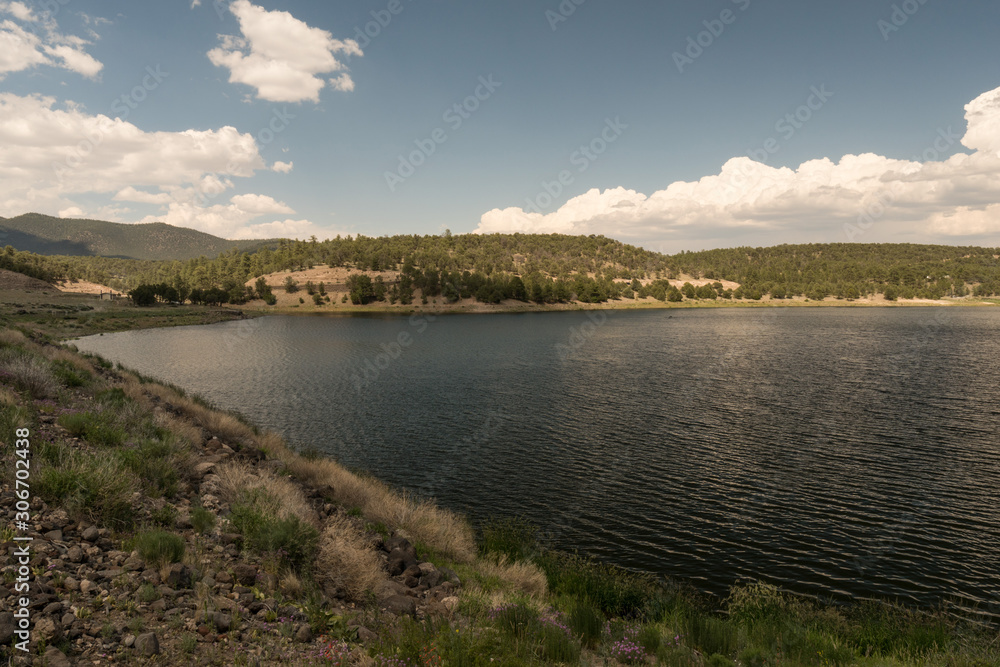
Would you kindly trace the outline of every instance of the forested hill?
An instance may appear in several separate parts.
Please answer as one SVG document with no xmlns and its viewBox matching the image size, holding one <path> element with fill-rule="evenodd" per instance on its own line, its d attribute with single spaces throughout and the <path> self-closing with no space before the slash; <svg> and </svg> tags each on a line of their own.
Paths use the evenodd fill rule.
<svg viewBox="0 0 1000 667">
<path fill-rule="evenodd" d="M 185 260 L 203 256 L 213 257 L 234 247 L 242 251 L 253 251 L 265 245 L 276 245 L 275 241 L 231 241 L 194 230 L 160 223 L 140 224 L 122 224 L 95 220 L 65 219 L 34 213 L 29 213 L 13 218 L 0 218 L 0 246 L 10 245 L 17 249 L 43 255 L 99 256 L 146 260 Z"/>
<path fill-rule="evenodd" d="M 347 237 L 323 241 L 282 241 L 249 253 L 234 248 L 211 259 L 203 257 L 182 261 L 138 261 L 100 257 L 47 257 L 7 248 L 0 254 L 0 266 L 46 280 L 84 279 L 126 291 L 140 284 L 170 284 L 180 292 L 218 288 L 237 303 L 254 295 L 245 285 L 260 276 L 321 265 L 346 268 L 353 272 L 397 272 L 394 279 L 426 293 L 488 294 L 493 298 L 533 298 L 601 301 L 634 294 L 680 300 L 679 291 L 666 280 L 704 279 L 739 283 L 740 289 L 708 288 L 693 296 L 685 289 L 684 298 L 773 298 L 804 297 L 816 300 L 831 296 L 849 299 L 883 293 L 888 299 L 1000 294 L 1000 248 L 902 244 L 828 244 L 786 245 L 769 248 L 740 248 L 664 255 L 599 236 L 533 235 L 446 235 L 437 236 Z"/>
</svg>

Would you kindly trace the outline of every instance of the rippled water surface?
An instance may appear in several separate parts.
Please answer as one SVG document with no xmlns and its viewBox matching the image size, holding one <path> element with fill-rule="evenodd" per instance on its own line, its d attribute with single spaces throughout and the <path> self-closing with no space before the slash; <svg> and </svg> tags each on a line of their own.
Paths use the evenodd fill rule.
<svg viewBox="0 0 1000 667">
<path fill-rule="evenodd" d="M 213 401 L 392 483 L 430 496 L 471 516 L 523 514 L 542 527 L 545 540 L 643 570 L 687 579 L 706 590 L 722 594 L 738 577 L 759 577 L 798 591 L 842 597 L 884 596 L 929 606 L 949 597 L 1000 614 L 1000 308 L 784 309 L 775 308 L 622 312 L 590 317 L 581 313 L 482 316 L 334 318 L 279 317 L 209 326 L 130 332 L 82 339 L 78 346 L 203 395 Z"/>
</svg>

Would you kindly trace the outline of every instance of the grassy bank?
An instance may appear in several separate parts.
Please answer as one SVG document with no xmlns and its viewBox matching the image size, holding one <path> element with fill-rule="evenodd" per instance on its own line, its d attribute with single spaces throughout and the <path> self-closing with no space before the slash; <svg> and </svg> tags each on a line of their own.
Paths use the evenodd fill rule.
<svg viewBox="0 0 1000 667">
<path fill-rule="evenodd" d="M 31 476 L 34 591 L 50 591 L 52 602 L 36 611 L 33 651 L 59 665 L 55 651 L 81 664 L 123 664 L 358 665 L 403 667 L 441 665 L 861 665 L 1000 665 L 999 629 L 875 602 L 851 608 L 826 606 L 797 598 L 761 583 L 735 587 L 725 601 L 706 600 L 678 583 L 660 581 L 577 556 L 540 548 L 530 525 L 514 520 L 490 521 L 477 532 L 461 517 L 316 456 L 292 451 L 282 438 L 184 392 L 49 342 L 32 330 L 0 330 L 0 442 L 3 498 L 13 498 L 15 428 L 32 430 Z M 3 565 L 2 584 L 10 592 L 15 571 L 9 561 Z M 0 542 L 12 548 L 12 521 L 4 521 Z M 0 513 L 13 511 L 13 502 L 0 504 Z"/>
</svg>

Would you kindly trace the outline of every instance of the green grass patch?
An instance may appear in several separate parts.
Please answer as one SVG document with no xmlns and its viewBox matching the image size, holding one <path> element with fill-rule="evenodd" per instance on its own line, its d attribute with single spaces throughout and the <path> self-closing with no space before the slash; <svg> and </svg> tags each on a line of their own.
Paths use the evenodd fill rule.
<svg viewBox="0 0 1000 667">
<path fill-rule="evenodd" d="M 197 506 L 192 508 L 190 516 L 190 520 L 195 531 L 200 534 L 204 534 L 209 531 L 215 526 L 216 518 L 214 514 L 202 506 Z"/>
<path fill-rule="evenodd" d="M 537 550 L 537 528 L 525 519 L 520 517 L 491 519 L 486 521 L 480 526 L 477 537 L 480 554 L 484 556 L 504 556 L 511 562 L 528 560 Z"/>
<path fill-rule="evenodd" d="M 87 386 L 92 381 L 92 375 L 88 372 L 77 367 L 68 361 L 59 360 L 52 363 L 52 373 L 56 380 L 64 386 L 70 388 Z"/>
<path fill-rule="evenodd" d="M 139 554 L 147 564 L 157 567 L 182 561 L 185 551 L 185 545 L 183 537 L 174 533 L 158 530 L 143 531 L 135 536 L 132 547 L 138 550 Z"/>
<path fill-rule="evenodd" d="M 126 529 L 134 524 L 134 514 L 131 502 L 132 493 L 140 486 L 139 479 L 114 457 L 98 456 L 72 450 L 67 446 L 54 445 L 45 450 L 43 456 L 50 463 L 37 472 L 37 491 L 40 497 L 50 503 L 61 504 L 68 512 L 84 515 L 96 523 L 100 523 L 116 529 Z"/>
<path fill-rule="evenodd" d="M 230 520 L 234 529 L 244 537 L 246 546 L 260 553 L 277 555 L 283 564 L 298 572 L 307 572 L 315 557 L 319 543 L 319 532 L 313 527 L 295 516 L 279 518 L 261 511 L 253 502 L 242 502 L 233 504 Z"/>
<path fill-rule="evenodd" d="M 154 497 L 172 498 L 178 494 L 180 477 L 177 471 L 176 448 L 172 442 L 150 440 L 139 443 L 136 447 L 122 450 L 118 455 L 124 466 L 136 473 L 148 494 Z"/>
</svg>

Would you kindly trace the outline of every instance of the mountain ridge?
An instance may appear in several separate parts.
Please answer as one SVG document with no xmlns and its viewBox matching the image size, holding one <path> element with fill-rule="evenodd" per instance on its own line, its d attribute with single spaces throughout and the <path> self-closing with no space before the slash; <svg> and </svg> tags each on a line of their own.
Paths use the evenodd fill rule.
<svg viewBox="0 0 1000 667">
<path fill-rule="evenodd" d="M 0 246 L 10 245 L 17 249 L 41 255 L 92 256 L 142 260 L 190 260 L 201 256 L 214 257 L 233 248 L 248 252 L 277 244 L 277 240 L 228 240 L 192 229 L 170 225 L 162 222 L 127 224 L 88 219 L 66 219 L 35 213 L 28 213 L 11 218 L 0 218 Z"/>
</svg>

